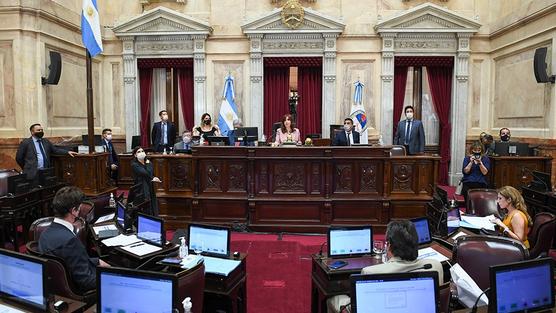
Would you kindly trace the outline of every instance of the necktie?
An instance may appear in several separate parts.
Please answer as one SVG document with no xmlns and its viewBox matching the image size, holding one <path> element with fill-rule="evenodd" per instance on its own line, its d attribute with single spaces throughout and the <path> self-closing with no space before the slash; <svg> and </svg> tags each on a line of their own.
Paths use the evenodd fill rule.
<svg viewBox="0 0 556 313">
<path fill-rule="evenodd" d="M 347 145 L 350 146 L 351 145 L 350 134 L 351 133 L 347 133 Z"/>
<path fill-rule="evenodd" d="M 405 143 L 403 144 L 407 145 L 409 144 L 410 130 L 411 125 L 411 121 L 409 119 L 406 126 L 405 139 Z"/>
<path fill-rule="evenodd" d="M 44 148 L 43 149 L 42 139 L 38 139 L 37 141 L 39 145 L 40 151 L 41 155 L 42 153 L 43 161 L 43 165 L 45 168 L 49 167 L 49 162 L 46 155 Z"/>
<path fill-rule="evenodd" d="M 166 133 L 165 131 L 166 127 L 166 123 L 160 123 L 162 124 L 161 127 L 162 125 L 161 133 L 162 131 L 161 138 L 161 144 L 166 144 Z"/>
</svg>

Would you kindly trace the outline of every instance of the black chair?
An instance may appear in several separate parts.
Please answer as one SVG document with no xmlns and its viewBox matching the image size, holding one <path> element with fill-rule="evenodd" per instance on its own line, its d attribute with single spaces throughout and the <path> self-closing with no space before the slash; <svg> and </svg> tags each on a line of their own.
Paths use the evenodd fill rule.
<svg viewBox="0 0 556 313">
<path fill-rule="evenodd" d="M 392 148 L 390 150 L 390 157 L 395 156 L 405 156 L 406 154 L 406 150 L 404 146 L 400 146 L 396 145 L 397 146 L 392 146 Z"/>
<path fill-rule="evenodd" d="M 533 226 L 529 233 L 528 238 L 530 245 L 530 251 L 529 249 L 530 258 L 536 258 L 542 256 L 546 256 L 552 246 L 555 232 L 556 230 L 556 217 L 552 214 L 548 212 L 541 212 L 536 215 L 533 222 Z"/>
</svg>

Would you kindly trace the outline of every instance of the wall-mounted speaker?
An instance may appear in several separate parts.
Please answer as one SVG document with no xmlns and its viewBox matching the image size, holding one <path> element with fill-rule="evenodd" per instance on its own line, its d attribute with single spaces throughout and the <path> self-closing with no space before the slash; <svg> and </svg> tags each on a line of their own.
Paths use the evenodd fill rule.
<svg viewBox="0 0 556 313">
<path fill-rule="evenodd" d="M 547 65 L 546 61 L 547 47 L 543 47 L 535 50 L 534 61 L 534 72 L 537 83 L 555 83 L 556 75 L 549 75 L 547 71 Z"/>
<path fill-rule="evenodd" d="M 51 85 L 57 85 L 59 81 L 61 74 L 62 66 L 61 61 L 61 57 L 60 53 L 52 51 L 49 52 L 50 58 L 50 64 L 48 67 L 48 73 L 47 77 L 42 77 L 42 85 L 50 84 Z"/>
</svg>

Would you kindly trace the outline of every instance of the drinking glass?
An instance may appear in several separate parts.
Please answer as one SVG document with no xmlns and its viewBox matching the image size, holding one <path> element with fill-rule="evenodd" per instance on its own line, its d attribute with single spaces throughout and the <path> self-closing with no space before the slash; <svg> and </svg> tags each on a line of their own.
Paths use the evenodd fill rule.
<svg viewBox="0 0 556 313">
<path fill-rule="evenodd" d="M 201 242 L 197 244 L 194 248 L 194 250 L 195 254 L 199 255 L 203 252 L 203 248 L 204 244 L 205 243 Z"/>
<path fill-rule="evenodd" d="M 375 240 L 373 243 L 373 252 L 374 252 L 376 257 L 379 258 L 381 257 L 384 252 L 384 242 L 379 240 Z"/>
</svg>

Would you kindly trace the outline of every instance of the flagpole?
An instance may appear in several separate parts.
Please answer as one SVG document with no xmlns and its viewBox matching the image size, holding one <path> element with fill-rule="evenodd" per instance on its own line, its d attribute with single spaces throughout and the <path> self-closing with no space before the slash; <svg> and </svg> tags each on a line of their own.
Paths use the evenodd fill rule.
<svg viewBox="0 0 556 313">
<path fill-rule="evenodd" d="M 86 48 L 86 81 L 87 89 L 86 87 L 87 97 L 87 112 L 88 134 L 88 138 L 89 154 L 93 154 L 95 150 L 94 135 L 94 118 L 93 99 L 92 76 L 92 64 L 91 55 Z"/>
</svg>

